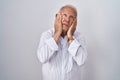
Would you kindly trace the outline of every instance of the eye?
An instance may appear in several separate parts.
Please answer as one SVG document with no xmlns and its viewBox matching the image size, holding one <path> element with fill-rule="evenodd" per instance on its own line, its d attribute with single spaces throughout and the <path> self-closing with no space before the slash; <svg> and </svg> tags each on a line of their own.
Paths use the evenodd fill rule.
<svg viewBox="0 0 120 80">
<path fill-rule="evenodd" d="M 67 14 L 63 14 L 64 17 L 67 17 Z"/>
<path fill-rule="evenodd" d="M 72 16 L 70 16 L 70 19 L 74 19 L 74 17 Z"/>
<path fill-rule="evenodd" d="M 72 20 L 74 20 L 74 17 L 72 16 L 68 17 Z"/>
</svg>

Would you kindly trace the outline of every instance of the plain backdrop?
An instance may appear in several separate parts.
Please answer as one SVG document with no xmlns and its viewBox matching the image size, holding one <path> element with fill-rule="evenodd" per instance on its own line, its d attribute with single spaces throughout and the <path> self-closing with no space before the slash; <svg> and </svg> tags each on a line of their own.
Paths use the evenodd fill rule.
<svg viewBox="0 0 120 80">
<path fill-rule="evenodd" d="M 42 32 L 46 31 L 50 28 L 54 27 L 54 23 L 55 15 L 63 5 L 70 4 L 76 7 L 78 11 L 78 21 L 77 30 L 82 32 L 85 36 L 87 44 L 88 55 L 88 59 L 85 65 L 80 68 L 82 68 L 81 75 L 82 80 L 120 80 L 120 75 L 119 77 L 120 71 L 119 69 L 120 65 L 120 33 L 120 1 L 118 0 L 0 0 L 0 80 L 42 80 L 41 67 L 42 65 L 39 61 L 36 54 L 40 36 Z"/>
</svg>

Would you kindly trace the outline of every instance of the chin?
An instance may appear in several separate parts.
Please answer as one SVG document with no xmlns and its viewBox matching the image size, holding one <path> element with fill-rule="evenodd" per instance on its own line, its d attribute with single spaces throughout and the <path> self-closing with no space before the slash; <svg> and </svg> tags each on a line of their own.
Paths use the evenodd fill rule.
<svg viewBox="0 0 120 80">
<path fill-rule="evenodd" d="M 63 26 L 63 31 L 67 32 L 69 28 L 68 26 Z"/>
</svg>

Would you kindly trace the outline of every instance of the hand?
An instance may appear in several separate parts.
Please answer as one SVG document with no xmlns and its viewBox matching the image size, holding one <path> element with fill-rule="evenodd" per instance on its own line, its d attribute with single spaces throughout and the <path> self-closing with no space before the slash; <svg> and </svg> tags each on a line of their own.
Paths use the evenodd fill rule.
<svg viewBox="0 0 120 80">
<path fill-rule="evenodd" d="M 68 41 L 69 42 L 71 43 L 74 39 L 73 40 L 73 35 L 76 29 L 77 22 L 77 18 L 76 17 L 69 29 L 67 33 Z"/>
<path fill-rule="evenodd" d="M 59 38 L 62 32 L 62 24 L 61 20 L 62 22 L 62 17 L 60 13 L 56 14 L 56 17 L 54 27 L 55 29 L 54 36 L 53 36 L 55 41 L 58 43 Z"/>
</svg>

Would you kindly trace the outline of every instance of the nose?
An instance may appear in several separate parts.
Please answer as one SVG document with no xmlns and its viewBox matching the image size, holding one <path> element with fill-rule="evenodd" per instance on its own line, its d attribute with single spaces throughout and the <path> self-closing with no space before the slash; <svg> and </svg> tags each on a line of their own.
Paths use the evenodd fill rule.
<svg viewBox="0 0 120 80">
<path fill-rule="evenodd" d="M 69 22 L 70 20 L 68 16 L 67 15 L 66 21 Z"/>
<path fill-rule="evenodd" d="M 70 21 L 69 16 L 66 16 L 65 19 L 68 23 Z"/>
</svg>

